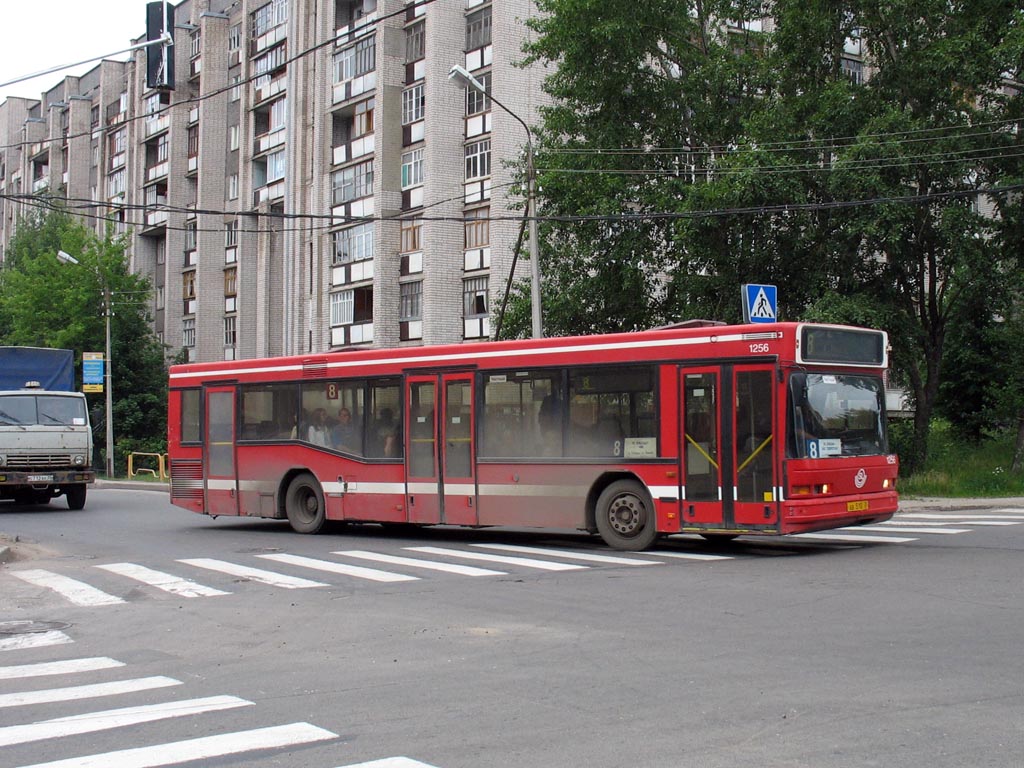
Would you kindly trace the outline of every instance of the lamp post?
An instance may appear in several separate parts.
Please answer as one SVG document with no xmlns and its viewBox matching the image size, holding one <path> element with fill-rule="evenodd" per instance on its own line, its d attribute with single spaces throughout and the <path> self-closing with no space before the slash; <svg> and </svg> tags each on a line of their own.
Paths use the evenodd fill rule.
<svg viewBox="0 0 1024 768">
<path fill-rule="evenodd" d="M 449 72 L 448 78 L 464 87 L 473 89 L 484 95 L 522 125 L 526 133 L 527 147 L 527 213 L 529 232 L 529 251 L 531 266 L 531 306 L 532 338 L 543 338 L 543 325 L 541 301 L 538 229 L 536 211 L 536 176 L 534 162 L 534 150 L 530 128 L 522 118 L 487 92 L 486 87 L 461 65 L 454 65 Z"/>
<path fill-rule="evenodd" d="M 106 451 L 105 470 L 108 478 L 114 478 L 114 450 L 113 427 L 112 396 L 111 345 L 111 317 L 112 313 L 111 294 L 108 282 L 100 270 L 95 271 L 101 281 L 103 293 L 105 324 L 105 365 L 104 369 L 105 387 L 106 431 Z M 60 249 L 57 253 L 57 259 L 63 263 L 76 265 L 80 264 L 79 260 Z"/>
</svg>

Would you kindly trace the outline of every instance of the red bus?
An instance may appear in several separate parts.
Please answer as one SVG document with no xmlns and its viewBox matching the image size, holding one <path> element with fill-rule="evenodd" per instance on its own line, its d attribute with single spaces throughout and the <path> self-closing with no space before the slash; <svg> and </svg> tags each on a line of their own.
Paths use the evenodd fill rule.
<svg viewBox="0 0 1024 768">
<path fill-rule="evenodd" d="M 202 514 L 287 519 L 297 532 L 317 533 L 327 520 L 426 525 L 570 528 L 599 533 L 612 548 L 641 551 L 663 534 L 696 533 L 708 538 L 799 533 L 883 521 L 896 512 L 898 460 L 887 447 L 884 375 L 889 345 L 885 332 L 843 326 L 791 323 L 731 326 L 700 322 L 688 326 L 623 334 L 365 350 L 173 366 L 170 371 L 169 442 L 172 503 Z"/>
</svg>

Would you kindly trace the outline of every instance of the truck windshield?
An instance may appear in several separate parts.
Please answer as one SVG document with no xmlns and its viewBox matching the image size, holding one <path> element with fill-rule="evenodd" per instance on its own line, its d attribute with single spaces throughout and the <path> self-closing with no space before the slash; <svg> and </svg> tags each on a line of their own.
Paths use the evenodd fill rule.
<svg viewBox="0 0 1024 768">
<path fill-rule="evenodd" d="M 68 397 L 56 395 L 45 395 L 18 394 L 0 396 L 0 426 L 87 426 L 85 402 L 81 397 Z"/>
<path fill-rule="evenodd" d="M 859 456 L 884 454 L 888 452 L 885 421 L 884 388 L 880 376 L 860 374 L 834 374 L 796 373 L 790 377 L 787 437 L 787 455 L 791 458 L 825 458 L 837 456 Z"/>
</svg>

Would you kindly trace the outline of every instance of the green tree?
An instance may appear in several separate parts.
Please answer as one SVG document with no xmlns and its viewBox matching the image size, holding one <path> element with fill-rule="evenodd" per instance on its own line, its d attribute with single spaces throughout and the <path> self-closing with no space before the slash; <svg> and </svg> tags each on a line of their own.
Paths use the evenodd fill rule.
<svg viewBox="0 0 1024 768">
<path fill-rule="evenodd" d="M 166 368 L 164 350 L 153 333 L 148 309 L 151 292 L 146 279 L 130 271 L 125 251 L 127 238 L 109 232 L 101 239 L 64 211 L 52 211 L 21 221 L 8 249 L 6 269 L 0 273 L 0 342 L 6 345 L 54 347 L 75 350 L 80 362 L 82 352 L 105 350 L 104 285 L 110 288 L 111 302 L 113 405 L 116 446 L 114 466 L 123 468 L 128 451 L 164 451 L 166 436 Z M 95 444 L 106 452 L 104 395 L 89 395 Z M 79 265 L 61 263 L 55 255 L 61 249 L 78 259 Z"/>
</svg>

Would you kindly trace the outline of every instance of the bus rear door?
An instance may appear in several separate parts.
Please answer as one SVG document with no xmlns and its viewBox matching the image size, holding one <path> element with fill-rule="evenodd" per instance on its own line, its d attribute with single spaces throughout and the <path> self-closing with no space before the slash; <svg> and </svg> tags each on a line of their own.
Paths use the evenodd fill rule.
<svg viewBox="0 0 1024 768">
<path fill-rule="evenodd" d="M 474 525 L 478 522 L 474 452 L 474 382 L 472 373 L 448 373 L 440 375 L 411 376 L 406 379 L 405 436 L 407 498 L 410 522 L 425 524 L 443 523 L 459 525 Z"/>
<path fill-rule="evenodd" d="M 204 446 L 204 469 L 206 501 L 206 513 L 212 516 L 221 515 L 235 515 L 239 514 L 235 445 L 235 386 L 206 386 L 203 400 L 206 404 Z"/>
</svg>

